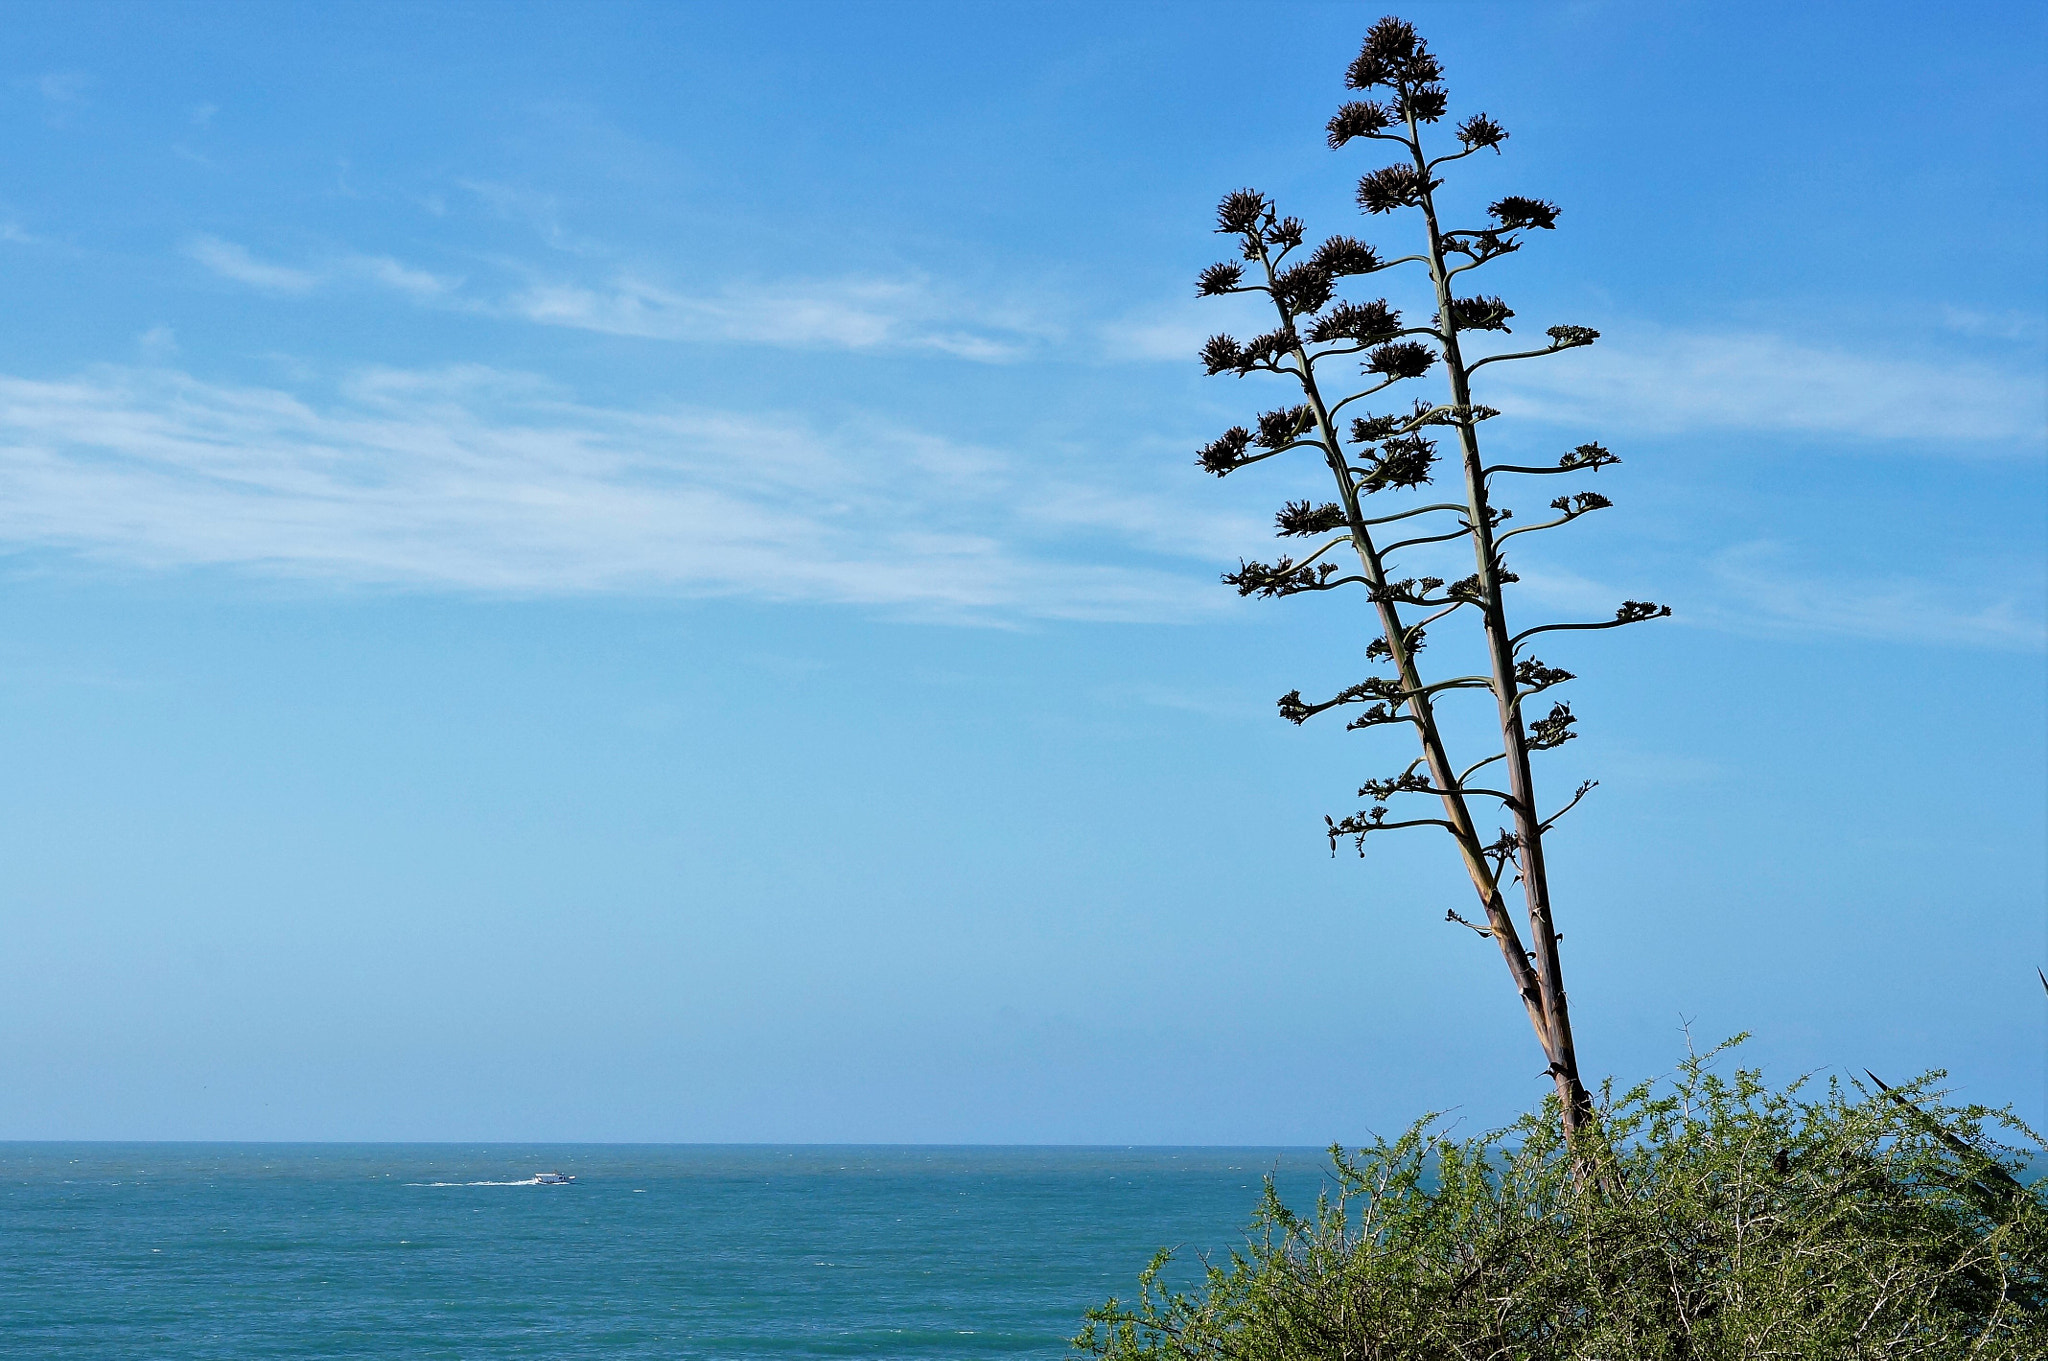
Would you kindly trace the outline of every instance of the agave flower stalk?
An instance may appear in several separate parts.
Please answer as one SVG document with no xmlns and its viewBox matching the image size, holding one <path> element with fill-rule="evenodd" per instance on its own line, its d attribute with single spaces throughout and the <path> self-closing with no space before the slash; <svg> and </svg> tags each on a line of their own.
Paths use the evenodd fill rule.
<svg viewBox="0 0 2048 1361">
<path fill-rule="evenodd" d="M 1508 133 L 1483 113 L 1456 127 L 1457 148 L 1431 158 L 1422 132 L 1447 111 L 1440 63 L 1407 23 L 1390 17 L 1372 27 L 1346 84 L 1387 98 L 1346 103 L 1328 125 L 1333 149 L 1359 138 L 1394 143 L 1403 159 L 1359 180 L 1358 205 L 1370 216 L 1417 209 L 1422 227 L 1420 250 L 1391 259 L 1349 236 L 1334 236 L 1307 253 L 1303 225 L 1252 189 L 1231 194 L 1219 205 L 1217 232 L 1236 238 L 1242 260 L 1210 266 L 1198 281 L 1202 295 L 1264 294 L 1278 325 L 1249 341 L 1213 336 L 1201 356 L 1210 374 L 1279 374 L 1297 385 L 1303 402 L 1260 415 L 1256 432 L 1237 426 L 1200 451 L 1199 464 L 1219 476 L 1298 449 L 1319 452 L 1334 479 L 1337 501 L 1288 503 L 1275 520 L 1281 536 L 1330 536 L 1303 558 L 1241 563 L 1223 579 L 1244 595 L 1273 597 L 1362 586 L 1380 631 L 1365 653 L 1392 668 L 1316 703 L 1293 691 L 1279 701 L 1280 715 L 1296 723 L 1340 706 L 1369 705 L 1347 727 L 1411 726 L 1420 752 L 1403 771 L 1363 783 L 1371 808 L 1326 823 L 1332 846 L 1349 837 L 1362 855 L 1367 837 L 1398 829 L 1434 826 L 1451 836 L 1478 899 L 1484 924 L 1446 914 L 1496 944 L 1548 1062 L 1569 1136 L 1592 1118 L 1572 1033 L 1544 852 L 1544 835 L 1594 786 L 1582 783 L 1560 809 L 1542 812 L 1530 755 L 1570 741 L 1576 718 L 1563 702 L 1539 718 L 1525 712 L 1526 699 L 1574 677 L 1523 652 L 1530 639 L 1554 631 L 1611 628 L 1669 614 L 1668 607 L 1626 600 L 1612 619 L 1511 628 L 1504 588 L 1516 581 L 1502 546 L 1517 535 L 1553 529 L 1612 503 L 1584 490 L 1552 501 L 1553 519 L 1503 531 L 1513 512 L 1493 499 L 1495 478 L 1593 471 L 1619 460 L 1598 443 L 1584 443 L 1547 466 L 1485 464 L 1478 427 L 1499 412 L 1473 402 L 1473 375 L 1486 365 L 1559 353 L 1593 343 L 1598 333 L 1582 326 L 1553 326 L 1541 348 L 1469 355 L 1467 333 L 1506 332 L 1515 312 L 1497 297 L 1458 297 L 1453 280 L 1518 250 L 1530 231 L 1554 229 L 1559 210 L 1543 200 L 1510 196 L 1492 203 L 1484 227 L 1446 230 L 1438 214 L 1439 169 L 1504 142 Z M 1501 748 L 1461 767 L 1454 761 L 1436 712 L 1440 699 L 1478 689 L 1492 694 Z M 1406 325 L 1384 298 L 1362 303 L 1337 298 L 1341 281 L 1417 264 L 1426 269 L 1437 310 L 1427 325 Z M 1446 620 L 1475 623 L 1486 659 L 1485 673 L 1426 680 L 1418 661 L 1426 629 Z M 1462 497 L 1368 516 L 1367 497 L 1432 484 L 1439 427 L 1454 437 Z M 1461 581 L 1395 576 L 1393 554 L 1459 540 L 1468 542 L 1476 571 Z M 1442 365 L 1449 401 L 1417 401 L 1407 413 L 1344 416 L 1346 408 Z M 1404 795 L 1433 799 L 1441 816 L 1389 817 L 1391 803 Z M 1487 842 L 1475 806 L 1501 808 L 1512 825 Z M 1329 377 L 1346 360 L 1356 362 L 1364 384 Z M 1523 904 L 1519 922 L 1502 885 L 1511 872 Z M 1348 549 L 1359 570 L 1347 574 L 1335 556 Z"/>
</svg>

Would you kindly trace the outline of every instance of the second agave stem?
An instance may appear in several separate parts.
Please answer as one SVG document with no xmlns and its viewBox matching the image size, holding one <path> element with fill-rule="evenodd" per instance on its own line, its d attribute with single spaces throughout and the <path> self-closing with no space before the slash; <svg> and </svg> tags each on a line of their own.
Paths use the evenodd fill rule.
<svg viewBox="0 0 2048 1361">
<path fill-rule="evenodd" d="M 1522 720 L 1512 639 L 1505 620 L 1500 559 L 1493 540 L 1493 523 L 1471 401 L 1468 375 L 1459 345 L 1453 293 L 1420 135 L 1411 109 L 1407 122 L 1408 142 L 1421 181 L 1420 202 L 1426 223 L 1429 265 L 1437 303 L 1438 327 L 1458 436 L 1492 682 L 1496 697 L 1518 843 L 1517 858 L 1523 885 L 1542 1011 L 1538 1031 L 1560 1099 L 1566 1135 L 1574 1135 L 1591 1122 L 1591 1100 L 1580 1078 L 1552 914 L 1526 731 Z"/>
</svg>

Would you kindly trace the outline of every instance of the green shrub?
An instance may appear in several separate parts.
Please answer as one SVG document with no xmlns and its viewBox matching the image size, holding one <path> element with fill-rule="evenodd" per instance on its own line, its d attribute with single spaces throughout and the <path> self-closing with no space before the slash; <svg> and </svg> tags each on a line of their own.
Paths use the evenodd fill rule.
<svg viewBox="0 0 2048 1361">
<path fill-rule="evenodd" d="M 1090 1313 L 1078 1349 L 1118 1361 L 1293 1361 L 1728 1358 L 2048 1357 L 2048 1181 L 2026 1186 L 2027 1155 L 1994 1140 L 1992 1130 L 2041 1141 L 2008 1112 L 1944 1103 L 1930 1076 L 1899 1090 L 1831 1080 L 1816 1099 L 1803 1081 L 1776 1092 L 1753 1070 L 1717 1077 L 1709 1055 L 1691 1057 L 1668 1082 L 1603 1093 L 1597 1130 L 1572 1150 L 1562 1140 L 1556 1102 L 1499 1132 L 1458 1142 L 1429 1120 L 1350 1157 L 1333 1148 L 1335 1188 L 1306 1216 L 1288 1210 L 1269 1185 L 1245 1248 L 1185 1289 L 1169 1286 L 1170 1256 L 1154 1259 L 1134 1308 L 1112 1301 Z"/>
</svg>

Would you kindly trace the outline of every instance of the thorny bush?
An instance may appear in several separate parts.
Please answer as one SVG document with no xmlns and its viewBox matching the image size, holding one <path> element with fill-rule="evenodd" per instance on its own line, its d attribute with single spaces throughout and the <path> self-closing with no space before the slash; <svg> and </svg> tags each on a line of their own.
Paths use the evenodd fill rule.
<svg viewBox="0 0 2048 1361">
<path fill-rule="evenodd" d="M 1690 1057 L 1668 1082 L 1602 1093 L 1600 1117 L 1574 1159 L 1562 1138 L 1556 1102 L 1495 1133 L 1459 1142 L 1428 1120 L 1350 1156 L 1333 1148 L 1334 1186 L 1308 1215 L 1287 1208 L 1269 1185 L 1244 1249 L 1208 1266 L 1199 1283 L 1176 1288 L 1170 1254 L 1154 1259 L 1134 1306 L 1112 1301 L 1091 1312 L 1078 1349 L 1114 1361 L 1567 1361 L 1680 1358 L 2048 1358 L 2048 1181 L 2026 1185 L 2028 1155 L 1996 1142 L 1994 1131 L 2042 1142 L 2009 1112 L 1943 1102 L 1932 1075 L 1898 1090 L 1834 1080 L 1812 1096 L 1805 1081 L 1773 1091 L 1754 1070 L 1718 1077 L 1708 1055 Z"/>
</svg>

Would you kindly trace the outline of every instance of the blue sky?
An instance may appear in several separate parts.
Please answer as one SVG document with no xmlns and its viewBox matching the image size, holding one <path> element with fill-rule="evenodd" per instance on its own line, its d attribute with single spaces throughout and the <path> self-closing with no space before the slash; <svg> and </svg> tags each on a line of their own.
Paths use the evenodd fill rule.
<svg viewBox="0 0 2048 1361">
<path fill-rule="evenodd" d="M 1279 722 L 1272 699 L 1355 680 L 1371 627 L 1352 600 L 1243 604 L 1214 578 L 1267 546 L 1273 507 L 1319 489 L 1307 466 L 1205 478 L 1191 451 L 1282 395 L 1201 373 L 1191 351 L 1239 314 L 1192 298 L 1218 196 L 1254 184 L 1311 225 L 1398 246 L 1413 222 L 1357 217 L 1350 185 L 1376 162 L 1321 140 L 1359 34 L 1382 11 L 1349 5 L 117 6 L 8 4 L 0 84 L 0 930 L 0 1137 L 1327 1143 L 1447 1109 L 1477 1128 L 1542 1096 L 1539 1055 L 1488 947 L 1441 920 L 1468 895 L 1448 847 L 1422 840 L 1331 858 L 1318 828 L 1396 756 L 1359 733 Z M 1413 4 L 1448 69 L 1454 110 L 1491 112 L 1513 137 L 1444 191 L 1460 204 L 1531 192 L 1562 204 L 1561 228 L 1489 277 L 1528 325 L 1597 325 L 1603 343 L 1492 384 L 1494 448 L 1540 456 L 1597 437 L 1626 460 L 1597 482 L 1619 507 L 1528 552 L 1520 612 L 1601 618 L 1623 596 L 1671 602 L 1674 620 L 1561 645 L 1584 738 L 1545 759 L 1548 788 L 1603 781 L 1551 850 L 1582 1061 L 1631 1079 L 1739 1029 L 1771 1072 L 1949 1069 L 1963 1094 L 2043 1116 L 2048 806 L 2043 14 L 2027 5 Z"/>
</svg>

